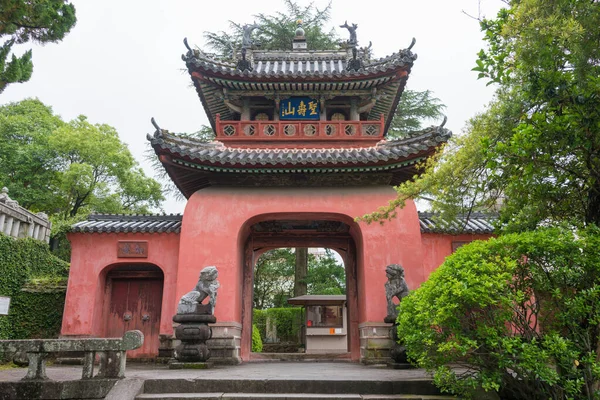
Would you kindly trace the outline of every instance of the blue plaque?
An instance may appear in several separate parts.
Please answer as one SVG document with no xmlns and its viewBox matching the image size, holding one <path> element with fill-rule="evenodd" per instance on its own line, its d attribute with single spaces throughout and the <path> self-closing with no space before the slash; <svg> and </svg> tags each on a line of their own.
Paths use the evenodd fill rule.
<svg viewBox="0 0 600 400">
<path fill-rule="evenodd" d="M 320 106 L 319 101 L 308 97 L 292 97 L 280 101 L 280 120 L 319 120 L 320 116 Z"/>
</svg>

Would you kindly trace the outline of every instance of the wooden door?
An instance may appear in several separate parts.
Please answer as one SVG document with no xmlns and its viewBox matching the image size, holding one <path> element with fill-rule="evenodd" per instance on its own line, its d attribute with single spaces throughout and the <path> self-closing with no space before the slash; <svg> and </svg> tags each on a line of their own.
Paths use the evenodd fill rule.
<svg viewBox="0 0 600 400">
<path fill-rule="evenodd" d="M 162 301 L 163 279 L 139 279 L 108 277 L 107 282 L 107 291 L 110 295 L 110 302 L 108 315 L 106 319 L 106 337 L 121 337 L 127 330 L 141 330 L 144 335 L 144 342 L 141 348 L 127 352 L 127 358 L 153 358 L 158 355 L 159 341 L 159 331 Z"/>
</svg>

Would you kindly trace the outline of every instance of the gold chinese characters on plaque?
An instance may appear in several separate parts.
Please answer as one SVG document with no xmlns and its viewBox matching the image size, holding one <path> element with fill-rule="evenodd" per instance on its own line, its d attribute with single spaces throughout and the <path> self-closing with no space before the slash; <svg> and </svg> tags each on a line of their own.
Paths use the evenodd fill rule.
<svg viewBox="0 0 600 400">
<path fill-rule="evenodd" d="M 124 258 L 148 258 L 148 242 L 144 241 L 119 241 L 117 245 L 117 257 Z"/>
</svg>

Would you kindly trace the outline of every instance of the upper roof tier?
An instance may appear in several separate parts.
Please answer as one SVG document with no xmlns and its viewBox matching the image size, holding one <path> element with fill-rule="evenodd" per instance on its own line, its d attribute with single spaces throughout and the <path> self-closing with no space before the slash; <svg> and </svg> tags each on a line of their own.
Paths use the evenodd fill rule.
<svg viewBox="0 0 600 400">
<path fill-rule="evenodd" d="M 409 48 L 377 60 L 369 60 L 366 55 L 368 51 L 354 47 L 343 50 L 316 50 L 296 49 L 287 51 L 257 50 L 250 47 L 244 48 L 241 54 L 236 54 L 231 61 L 224 61 L 197 49 L 191 49 L 185 41 L 188 51 L 183 57 L 213 129 L 217 132 L 217 114 L 224 121 L 239 120 L 244 99 L 261 98 L 271 101 L 278 109 L 279 101 L 295 96 L 307 96 L 322 103 L 321 109 L 327 102 L 342 98 L 356 102 L 356 117 L 350 120 L 380 121 L 383 115 L 383 137 L 388 128 L 401 96 L 413 64 L 417 57 Z"/>
</svg>

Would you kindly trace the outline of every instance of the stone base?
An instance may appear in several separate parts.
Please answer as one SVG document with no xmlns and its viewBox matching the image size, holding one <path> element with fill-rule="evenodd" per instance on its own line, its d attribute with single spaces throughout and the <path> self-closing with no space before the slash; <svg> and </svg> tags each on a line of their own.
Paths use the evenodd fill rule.
<svg viewBox="0 0 600 400">
<path fill-rule="evenodd" d="M 378 364 L 386 364 L 392 362 L 390 355 L 390 351 L 394 344 L 390 335 L 390 331 L 392 328 L 392 324 L 379 322 L 367 322 L 359 324 L 360 344 L 360 362 L 367 365 Z"/>
<path fill-rule="evenodd" d="M 216 365 L 237 365 L 242 362 L 241 355 L 241 324 L 234 322 L 219 322 L 209 325 L 212 329 L 212 337 L 206 343 L 211 353 L 210 362 Z M 173 338 L 170 344 L 174 349 L 181 343 L 178 339 Z"/>
<path fill-rule="evenodd" d="M 214 363 L 208 361 L 206 362 L 181 362 L 174 360 L 168 362 L 169 369 L 209 369 L 213 367 Z"/>
<path fill-rule="evenodd" d="M 241 354 L 241 332 L 242 328 L 241 324 L 234 322 L 218 322 L 214 324 L 210 324 L 213 333 L 212 338 L 207 341 L 207 345 L 211 352 L 211 357 L 210 361 L 215 364 L 224 365 L 236 365 L 242 363 Z"/>
</svg>

